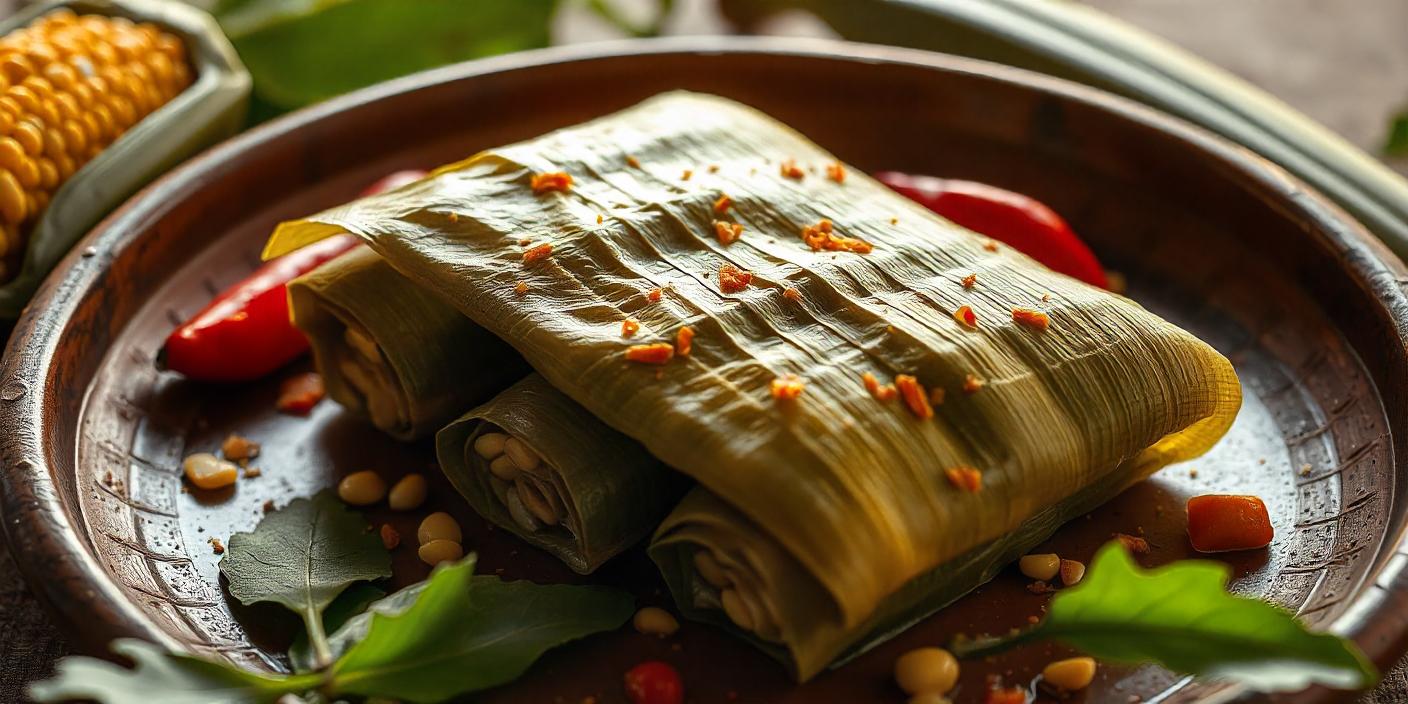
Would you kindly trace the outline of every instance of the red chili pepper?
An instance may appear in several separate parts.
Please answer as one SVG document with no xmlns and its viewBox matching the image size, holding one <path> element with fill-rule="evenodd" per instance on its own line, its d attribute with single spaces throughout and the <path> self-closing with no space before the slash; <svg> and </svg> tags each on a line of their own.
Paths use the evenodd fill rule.
<svg viewBox="0 0 1408 704">
<path fill-rule="evenodd" d="M 350 235 L 339 235 L 310 245 L 267 262 L 249 276 L 222 292 L 202 310 L 170 334 L 158 356 L 158 365 L 197 380 L 228 382 L 253 380 L 267 375 L 308 351 L 308 340 L 290 322 L 286 290 L 288 282 L 356 246 L 360 240 Z M 427 175 L 422 171 L 399 171 L 381 179 L 363 192 L 364 197 L 409 183 Z"/>
<path fill-rule="evenodd" d="M 1001 241 L 1030 256 L 1049 268 L 1102 288 L 1109 288 L 1106 273 L 1090 249 L 1058 214 L 1042 203 L 1027 196 L 977 182 L 912 175 L 895 172 L 880 172 L 875 177 L 887 186 L 961 226 Z"/>
<path fill-rule="evenodd" d="M 659 661 L 646 661 L 635 666 L 625 674 L 625 690 L 632 704 L 681 704 L 683 700 L 683 686 L 678 672 L 669 664 Z"/>
</svg>

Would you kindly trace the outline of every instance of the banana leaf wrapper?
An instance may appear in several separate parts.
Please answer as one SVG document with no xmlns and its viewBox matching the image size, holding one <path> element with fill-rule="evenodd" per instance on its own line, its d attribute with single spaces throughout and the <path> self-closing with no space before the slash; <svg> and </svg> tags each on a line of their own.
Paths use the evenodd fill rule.
<svg viewBox="0 0 1408 704">
<path fill-rule="evenodd" d="M 1240 387 L 1230 363 L 1205 344 L 1130 301 L 1046 270 L 1028 257 L 939 218 L 852 169 L 842 180 L 823 176 L 845 166 L 791 129 L 751 108 L 714 96 L 671 92 L 611 116 L 471 157 L 410 186 L 281 225 L 265 250 L 268 257 L 343 231 L 362 237 L 402 273 L 445 294 L 464 313 L 513 344 L 550 384 L 704 488 L 666 521 L 656 540 L 746 560 L 733 572 L 771 613 L 758 638 L 776 643 L 800 679 L 807 679 L 875 629 L 875 622 L 913 588 L 941 604 L 976 583 L 1014 550 L 1001 549 L 947 579 L 942 566 L 1042 523 L 1052 526 L 1169 463 L 1202 454 L 1225 433 L 1240 406 Z M 867 371 L 884 382 L 906 373 L 948 396 L 930 419 L 919 418 L 900 401 L 879 401 L 860 381 Z M 685 324 L 695 331 L 692 353 L 658 366 L 626 362 L 628 344 L 669 340 Z M 799 235 L 827 218 L 838 235 L 872 244 L 869 253 L 814 251 Z M 533 176 L 554 171 L 575 176 L 570 191 L 534 192 Z M 772 397 L 773 382 L 790 374 L 805 382 L 802 395 L 788 403 Z M 699 580 L 676 574 L 669 580 L 679 603 L 694 608 Z M 1047 313 L 1051 327 L 1041 332 L 1013 321 L 1016 306 Z M 947 470 L 966 467 L 981 472 L 981 491 L 955 487 Z M 743 225 L 740 239 L 726 245 L 714 236 L 716 219 Z M 721 285 L 724 263 L 754 275 L 742 289 Z M 964 304 L 975 314 L 976 329 L 954 319 Z M 641 325 L 633 340 L 622 340 L 623 318 Z M 535 260 L 524 252 L 551 243 L 551 256 Z M 722 193 L 733 199 L 725 215 L 715 208 Z M 667 574 L 682 563 L 665 559 Z"/>
<path fill-rule="evenodd" d="M 442 300 L 400 274 L 368 247 L 360 246 L 291 282 L 288 288 L 292 321 L 309 338 L 316 366 L 324 378 L 328 394 L 344 407 L 368 417 L 376 427 L 401 440 L 411 440 L 434 432 L 465 409 L 483 401 L 528 373 L 528 366 L 511 347 Z"/>
<path fill-rule="evenodd" d="M 477 513 L 555 556 L 577 572 L 585 575 L 651 533 L 692 483 L 663 465 L 638 443 L 612 429 L 538 375 L 533 373 L 444 428 L 435 436 L 440 467 Z M 515 469 L 519 476 L 509 484 L 489 470 L 489 461 L 475 450 L 475 441 L 487 433 L 504 433 L 525 443 L 542 460 L 531 470 Z M 546 497 L 561 517 L 546 525 L 527 516 L 515 487 L 527 481 L 537 495 Z"/>
</svg>

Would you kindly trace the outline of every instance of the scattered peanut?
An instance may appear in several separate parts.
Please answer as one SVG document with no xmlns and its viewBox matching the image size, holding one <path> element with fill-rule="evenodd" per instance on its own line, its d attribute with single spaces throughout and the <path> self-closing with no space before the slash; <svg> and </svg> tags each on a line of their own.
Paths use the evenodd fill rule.
<svg viewBox="0 0 1408 704">
<path fill-rule="evenodd" d="M 338 485 L 338 495 L 346 503 L 356 506 L 366 506 L 377 503 L 386 495 L 387 489 L 385 482 L 374 471 L 365 470 L 345 476 Z"/>
<path fill-rule="evenodd" d="M 1050 663 L 1044 669 L 1042 673 L 1043 680 L 1063 691 L 1071 692 L 1081 690 L 1090 685 L 1096 670 L 1096 664 L 1093 658 L 1087 657 L 1076 657 Z"/>
<path fill-rule="evenodd" d="M 693 560 L 696 570 L 703 579 L 712 586 L 721 588 L 729 585 L 730 581 L 727 574 L 714 556 L 706 550 L 700 550 L 695 552 Z"/>
<path fill-rule="evenodd" d="M 746 631 L 752 631 L 754 627 L 753 615 L 735 589 L 724 589 L 720 595 L 721 604 L 725 613 L 734 624 Z"/>
<path fill-rule="evenodd" d="M 231 433 L 222 444 L 221 451 L 227 460 L 234 461 L 246 460 L 255 458 L 259 455 L 261 448 L 259 444 L 237 434 Z"/>
<path fill-rule="evenodd" d="M 388 502 L 391 509 L 399 511 L 405 511 L 412 510 L 418 507 L 425 501 L 428 491 L 426 479 L 422 474 L 414 473 L 405 476 L 396 483 L 390 490 L 388 497 Z"/>
<path fill-rule="evenodd" d="M 895 679 L 900 688 L 910 695 L 933 693 L 942 695 L 950 691 L 956 684 L 959 674 L 959 665 L 955 657 L 945 649 L 934 647 L 924 647 L 909 652 L 901 656 L 895 663 Z"/>
<path fill-rule="evenodd" d="M 218 458 L 214 455 L 209 453 L 197 453 L 186 458 L 183 463 L 183 469 L 186 477 L 192 484 L 201 489 L 210 490 L 226 487 L 235 483 L 238 475 L 238 468 L 235 464 Z"/>
<path fill-rule="evenodd" d="M 448 540 L 439 539 L 430 541 L 420 546 L 418 553 L 419 558 L 428 565 L 435 566 L 442 562 L 458 560 L 465 554 L 460 543 Z"/>
<path fill-rule="evenodd" d="M 503 454 L 507 436 L 501 433 L 484 433 L 474 440 L 474 448 L 475 452 L 485 459 L 492 459 Z"/>
<path fill-rule="evenodd" d="M 489 471 L 496 477 L 506 482 L 514 482 L 519 475 L 519 471 L 517 467 L 507 455 L 500 455 L 492 460 L 489 464 Z"/>
<path fill-rule="evenodd" d="M 506 456 L 522 471 L 531 471 L 537 467 L 541 461 L 539 455 L 517 438 L 509 437 L 506 441 L 503 449 Z"/>
<path fill-rule="evenodd" d="M 637 611 L 633 619 L 633 624 L 636 630 L 643 634 L 665 637 L 672 635 L 679 629 L 679 623 L 675 617 L 666 610 L 656 607 L 645 607 Z"/>
<path fill-rule="evenodd" d="M 1063 585 L 1072 586 L 1079 583 L 1083 579 L 1086 569 L 1085 565 L 1081 562 L 1073 560 L 1062 559 L 1060 566 L 1060 573 Z"/>
<path fill-rule="evenodd" d="M 1019 559 L 1019 570 L 1026 576 L 1035 580 L 1048 582 L 1054 579 L 1060 569 L 1060 558 L 1055 554 L 1029 554 Z"/>
<path fill-rule="evenodd" d="M 421 522 L 417 532 L 418 541 L 422 545 L 439 540 L 445 540 L 457 543 L 462 542 L 463 536 L 459 524 L 446 512 L 437 512 L 429 515 Z"/>
</svg>

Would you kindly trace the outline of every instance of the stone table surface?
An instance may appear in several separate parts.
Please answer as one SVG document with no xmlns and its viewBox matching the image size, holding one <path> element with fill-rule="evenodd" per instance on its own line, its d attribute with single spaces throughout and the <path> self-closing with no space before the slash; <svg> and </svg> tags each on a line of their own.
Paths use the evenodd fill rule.
<svg viewBox="0 0 1408 704">
<path fill-rule="evenodd" d="M 1408 105 L 1408 0 L 1094 0 L 1086 2 L 1164 37 L 1266 89 L 1374 154 L 1382 143 L 1392 114 Z M 54 661 L 68 651 L 63 637 L 24 585 L 4 545 L 0 542 L 0 702 L 21 702 L 24 684 L 52 673 Z M 671 30 L 680 34 L 722 31 L 722 24 L 711 14 L 707 0 L 680 0 Z M 1401 663 L 1375 692 L 1364 698 L 1365 704 L 1408 703 L 1408 667 Z M 778 25 L 779 32 L 824 34 L 826 30 L 802 18 Z M 592 30 L 578 30 L 570 16 L 554 28 L 569 41 L 591 38 Z M 1389 162 L 1401 172 L 1408 173 L 1408 161 Z M 0 12 L 12 5 L 12 0 L 0 0 Z"/>
</svg>

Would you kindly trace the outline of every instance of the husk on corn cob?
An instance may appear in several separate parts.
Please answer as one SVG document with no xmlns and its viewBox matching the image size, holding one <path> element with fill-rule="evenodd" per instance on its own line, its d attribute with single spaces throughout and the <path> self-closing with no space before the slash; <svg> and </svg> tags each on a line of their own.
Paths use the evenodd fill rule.
<svg viewBox="0 0 1408 704">
<path fill-rule="evenodd" d="M 182 40 L 150 23 L 137 24 L 123 18 L 78 14 L 59 8 L 43 16 L 30 25 L 0 37 L 0 280 L 10 279 L 25 246 L 28 227 L 41 216 L 54 194 L 74 173 L 143 117 L 165 104 L 192 82 L 191 72 Z"/>
<path fill-rule="evenodd" d="M 721 98 L 677 93 L 655 98 L 625 112 L 470 158 L 394 194 L 364 199 L 278 228 L 265 253 L 271 257 L 319 238 L 347 231 L 365 239 L 394 266 L 515 346 L 551 385 L 700 484 L 658 530 L 652 550 L 680 607 L 689 615 L 729 621 L 790 663 L 799 679 L 809 678 L 839 655 L 950 602 L 1082 510 L 1104 501 L 1163 465 L 1203 453 L 1227 430 L 1240 405 L 1240 387 L 1230 363 L 1208 346 L 1129 301 L 1048 271 L 1029 258 L 946 222 L 857 172 L 843 179 L 846 168 L 807 139 L 760 113 Z M 667 344 L 684 325 L 695 332 L 689 356 Z M 1036 328 L 1018 307 L 1042 312 L 1050 327 Z M 713 223 L 723 220 L 744 227 L 724 238 Z M 975 315 L 975 326 L 954 319 L 963 305 Z M 622 338 L 626 318 L 639 325 L 631 340 Z M 876 393 L 893 378 L 900 393 Z M 972 273 L 979 284 L 970 290 L 959 282 Z"/>
</svg>

